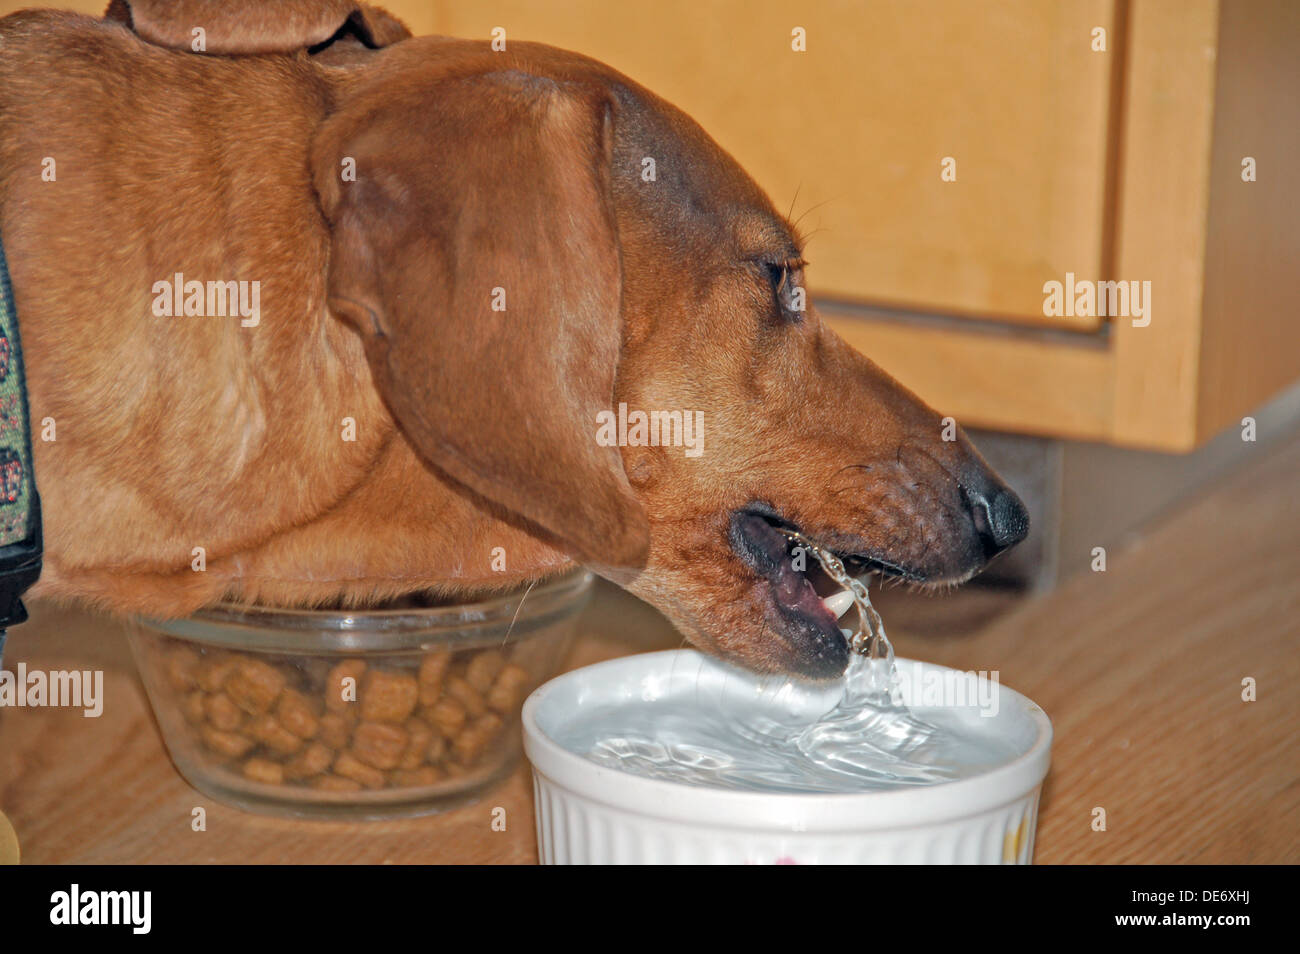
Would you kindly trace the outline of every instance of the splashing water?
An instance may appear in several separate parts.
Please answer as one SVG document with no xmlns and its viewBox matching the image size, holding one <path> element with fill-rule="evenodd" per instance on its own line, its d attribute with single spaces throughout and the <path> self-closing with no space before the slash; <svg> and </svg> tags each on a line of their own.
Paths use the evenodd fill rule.
<svg viewBox="0 0 1300 954">
<path fill-rule="evenodd" d="M 851 651 L 868 659 L 869 664 L 848 673 L 844 703 L 851 703 L 902 706 L 893 647 L 887 637 L 882 619 L 871 602 L 867 586 L 860 580 L 849 575 L 842 562 L 835 554 L 820 547 L 796 531 L 782 529 L 782 533 L 816 557 L 829 577 L 852 595 L 859 619 L 859 627 L 856 633 L 845 632 Z"/>
<path fill-rule="evenodd" d="M 853 595 L 860 625 L 856 633 L 845 632 L 853 652 L 838 701 L 812 718 L 799 702 L 803 698 L 792 682 L 716 676 L 713 682 L 645 699 L 593 707 L 570 722 L 557 742 L 599 764 L 647 777 L 700 786 L 757 791 L 842 793 L 933 784 L 981 774 L 1015 754 L 967 708 L 929 708 L 922 717 L 904 705 L 893 650 L 864 583 L 848 575 L 839 558 L 792 531 L 782 531 L 818 558 L 828 575 Z"/>
</svg>

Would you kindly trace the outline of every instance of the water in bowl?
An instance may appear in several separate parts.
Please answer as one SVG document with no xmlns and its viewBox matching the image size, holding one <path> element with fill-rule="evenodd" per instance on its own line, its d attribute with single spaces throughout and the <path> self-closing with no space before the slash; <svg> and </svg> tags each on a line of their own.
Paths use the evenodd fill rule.
<svg viewBox="0 0 1300 954">
<path fill-rule="evenodd" d="M 768 792 L 847 793 L 935 784 L 981 774 L 1016 757 L 1015 748 L 983 723 L 977 706 L 916 708 L 864 696 L 863 689 L 872 682 L 871 660 L 855 655 L 846 675 L 844 695 L 834 707 L 812 720 L 783 704 L 783 694 L 799 691 L 793 685 L 757 680 L 746 686 L 740 673 L 722 693 L 713 685 L 701 692 L 687 682 L 672 683 L 662 695 L 592 707 L 566 722 L 555 738 L 562 746 L 597 763 L 642 776 L 698 786 Z"/>
<path fill-rule="evenodd" d="M 861 625 L 857 632 L 844 630 L 853 650 L 841 693 L 831 707 L 808 713 L 808 694 L 791 682 L 740 675 L 716 688 L 669 681 L 667 689 L 644 692 L 643 698 L 592 707 L 566 723 L 555 741 L 599 764 L 651 778 L 700 786 L 768 792 L 848 793 L 935 784 L 979 775 L 1016 757 L 1015 747 L 994 731 L 977 705 L 908 707 L 903 702 L 892 648 L 863 582 L 849 577 L 839 559 L 796 533 L 787 535 L 818 558 L 829 575 L 853 594 Z"/>
</svg>

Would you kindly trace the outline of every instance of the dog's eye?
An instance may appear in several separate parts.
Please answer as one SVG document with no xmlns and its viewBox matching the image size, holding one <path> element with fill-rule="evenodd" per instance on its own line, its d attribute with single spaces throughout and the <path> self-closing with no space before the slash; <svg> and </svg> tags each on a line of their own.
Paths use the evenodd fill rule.
<svg viewBox="0 0 1300 954">
<path fill-rule="evenodd" d="M 765 265 L 778 308 L 786 319 L 797 321 L 801 320 L 806 310 L 806 293 L 803 283 L 802 262 L 782 262 L 780 263 L 769 263 Z"/>
</svg>

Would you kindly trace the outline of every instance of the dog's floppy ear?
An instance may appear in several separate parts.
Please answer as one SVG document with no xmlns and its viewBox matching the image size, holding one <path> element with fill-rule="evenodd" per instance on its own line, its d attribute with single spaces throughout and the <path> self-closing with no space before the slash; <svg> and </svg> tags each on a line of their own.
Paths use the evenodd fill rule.
<svg viewBox="0 0 1300 954">
<path fill-rule="evenodd" d="M 379 8 L 348 0 L 145 0 L 112 0 L 104 18 L 125 24 L 145 40 L 158 46 L 193 51 L 201 29 L 202 52 L 217 54 L 289 53 L 323 44 L 341 34 L 348 34 L 370 48 L 382 47 L 410 37 L 410 32 L 401 21 Z"/>
<path fill-rule="evenodd" d="M 469 488 L 543 528 L 582 563 L 615 567 L 644 567 L 649 545 L 647 518 L 626 477 L 618 448 L 597 443 L 598 413 L 612 409 L 621 343 L 621 262 L 611 188 L 612 131 L 607 93 L 506 70 L 447 79 L 393 92 L 392 83 L 352 102 L 324 123 L 313 147 L 314 180 L 332 232 L 329 305 L 361 331 L 375 380 L 406 436 L 426 460 Z"/>
</svg>

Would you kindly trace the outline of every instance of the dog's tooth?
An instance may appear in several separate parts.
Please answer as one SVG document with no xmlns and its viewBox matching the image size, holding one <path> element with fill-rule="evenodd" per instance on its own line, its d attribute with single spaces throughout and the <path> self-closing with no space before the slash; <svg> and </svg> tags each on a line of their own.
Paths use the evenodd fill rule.
<svg viewBox="0 0 1300 954">
<path fill-rule="evenodd" d="M 823 602 L 835 617 L 838 618 L 844 614 L 854 603 L 853 595 L 847 590 L 842 590 L 824 599 Z"/>
</svg>

